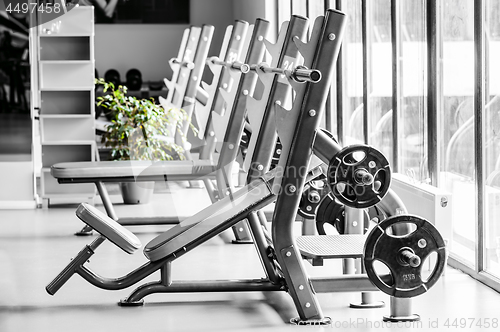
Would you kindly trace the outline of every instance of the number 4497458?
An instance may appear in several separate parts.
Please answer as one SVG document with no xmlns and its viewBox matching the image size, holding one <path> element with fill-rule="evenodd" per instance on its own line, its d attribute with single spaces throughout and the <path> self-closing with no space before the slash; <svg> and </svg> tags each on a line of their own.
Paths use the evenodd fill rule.
<svg viewBox="0 0 500 332">
<path fill-rule="evenodd" d="M 491 328 L 495 328 L 495 329 L 499 327 L 499 322 L 498 318 L 458 318 L 452 319 L 448 318 L 444 323 L 444 327 L 449 328 L 469 328 L 467 329 L 476 328 L 484 328 L 486 329 Z"/>
<path fill-rule="evenodd" d="M 60 13 L 62 9 L 61 4 L 57 2 L 53 3 L 46 3 L 48 4 L 41 3 L 39 4 L 35 2 L 25 3 L 18 3 L 14 4 L 10 1 L 6 8 L 6 13 L 33 13 L 38 12 L 50 14 L 51 13 Z"/>
</svg>

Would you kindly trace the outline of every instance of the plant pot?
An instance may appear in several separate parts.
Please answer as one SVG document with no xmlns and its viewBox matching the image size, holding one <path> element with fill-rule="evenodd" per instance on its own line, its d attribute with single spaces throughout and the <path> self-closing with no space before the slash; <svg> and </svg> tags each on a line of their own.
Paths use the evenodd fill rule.
<svg viewBox="0 0 500 332">
<path fill-rule="evenodd" d="M 145 204 L 149 202 L 154 190 L 154 182 L 125 182 L 120 184 L 120 190 L 125 204 Z"/>
</svg>

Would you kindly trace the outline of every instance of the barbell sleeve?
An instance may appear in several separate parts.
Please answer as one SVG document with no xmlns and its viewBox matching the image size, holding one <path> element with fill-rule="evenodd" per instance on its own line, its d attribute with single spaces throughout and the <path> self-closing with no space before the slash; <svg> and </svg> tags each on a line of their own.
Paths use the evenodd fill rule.
<svg viewBox="0 0 500 332">
<path fill-rule="evenodd" d="M 373 183 L 374 179 L 373 175 L 367 171 L 363 169 L 360 169 L 354 172 L 355 180 L 355 181 L 364 185 L 370 185 Z"/>
<path fill-rule="evenodd" d="M 309 69 L 304 66 L 298 66 L 290 70 L 281 68 L 270 67 L 267 63 L 262 63 L 250 66 L 250 70 L 256 71 L 258 69 L 264 73 L 284 75 L 291 78 L 297 82 L 301 83 L 305 82 L 318 83 L 321 79 L 321 71 L 314 69 Z"/>
<path fill-rule="evenodd" d="M 308 196 L 308 200 L 310 203 L 317 204 L 321 199 L 321 197 L 318 191 L 314 190 L 310 192 Z"/>
<path fill-rule="evenodd" d="M 402 250 L 400 253 L 400 257 L 403 262 L 408 264 L 412 267 L 415 268 L 421 265 L 421 261 L 420 257 L 409 250 Z"/>
<path fill-rule="evenodd" d="M 301 66 L 297 66 L 292 72 L 292 78 L 299 82 L 307 82 L 318 83 L 321 79 L 321 73 L 319 70 L 311 69 Z"/>
<path fill-rule="evenodd" d="M 229 68 L 238 70 L 245 74 L 249 72 L 250 70 L 250 66 L 247 64 L 246 64 L 239 62 L 233 62 Z"/>
<path fill-rule="evenodd" d="M 172 58 L 171 60 L 170 58 L 170 63 L 179 65 L 187 68 L 191 70 L 194 69 L 195 66 L 193 62 L 189 61 L 183 61 L 176 58 Z"/>
</svg>

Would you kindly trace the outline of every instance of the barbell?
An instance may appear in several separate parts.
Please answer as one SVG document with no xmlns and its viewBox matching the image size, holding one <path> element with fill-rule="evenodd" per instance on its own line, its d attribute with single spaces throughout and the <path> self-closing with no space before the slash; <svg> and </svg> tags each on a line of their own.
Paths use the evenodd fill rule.
<svg viewBox="0 0 500 332">
<path fill-rule="evenodd" d="M 253 64 L 251 65 L 242 63 L 237 61 L 233 62 L 227 62 L 222 60 L 215 56 L 210 58 L 206 61 L 214 64 L 223 66 L 227 68 L 240 71 L 245 74 L 251 71 L 257 72 L 261 72 L 267 74 L 284 75 L 291 78 L 295 81 L 300 83 L 309 82 L 314 83 L 318 83 L 321 79 L 321 71 L 314 69 L 309 69 L 304 66 L 296 66 L 291 69 L 285 69 L 281 68 L 271 67 L 266 63 Z"/>
</svg>

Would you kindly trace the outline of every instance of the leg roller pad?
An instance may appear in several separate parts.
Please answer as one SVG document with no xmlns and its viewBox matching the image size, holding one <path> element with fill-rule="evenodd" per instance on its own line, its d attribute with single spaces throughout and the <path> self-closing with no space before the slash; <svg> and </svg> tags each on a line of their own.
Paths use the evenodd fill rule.
<svg viewBox="0 0 500 332">
<path fill-rule="evenodd" d="M 81 203 L 76 212 L 77 217 L 80 219 L 93 229 L 112 242 L 126 252 L 131 254 L 141 247 L 142 245 L 140 241 L 135 235 L 102 212 L 93 206 L 86 203 Z"/>
</svg>

